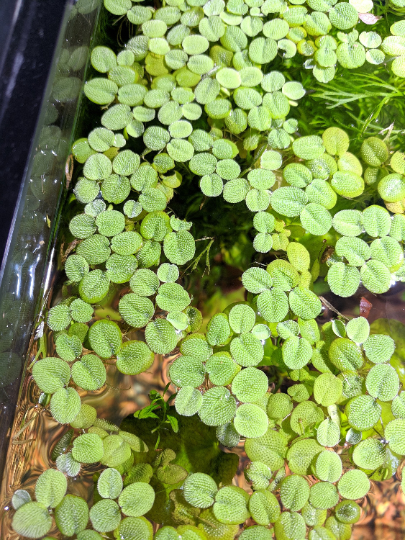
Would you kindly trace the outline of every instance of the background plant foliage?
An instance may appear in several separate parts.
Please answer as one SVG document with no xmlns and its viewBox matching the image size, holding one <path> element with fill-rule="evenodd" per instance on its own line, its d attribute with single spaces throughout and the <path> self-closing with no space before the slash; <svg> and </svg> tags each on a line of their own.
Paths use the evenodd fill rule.
<svg viewBox="0 0 405 540">
<path fill-rule="evenodd" d="M 132 35 L 121 51 L 102 43 L 91 50 L 92 77 L 84 85 L 84 94 L 94 105 L 91 131 L 73 144 L 77 178 L 66 208 L 70 244 L 61 259 L 67 277 L 62 300 L 48 311 L 46 322 L 54 336 L 56 356 L 50 358 L 42 347 L 31 372 L 55 421 L 71 426 L 52 453 L 57 468 L 44 471 L 35 485 L 35 497 L 23 489 L 13 495 L 13 529 L 22 536 L 42 539 L 55 523 L 61 534 L 83 540 L 102 538 L 210 540 L 214 538 L 252 540 L 350 539 L 352 526 L 361 518 L 360 500 L 368 494 L 372 483 L 395 476 L 405 453 L 405 395 L 403 391 L 404 326 L 396 321 L 341 317 L 320 324 L 323 307 L 313 284 L 323 278 L 336 297 L 351 298 L 361 285 L 376 295 L 387 292 L 395 281 L 405 281 L 405 161 L 400 130 L 393 124 L 380 131 L 390 100 L 402 96 L 405 59 L 405 22 L 401 20 L 401 0 L 377 7 L 369 0 L 347 2 L 258 0 L 171 0 L 158 7 L 124 0 L 104 0 L 112 22 L 129 20 Z M 134 376 L 150 369 L 156 354 L 175 356 L 167 372 L 176 394 L 150 392 L 151 404 L 117 426 L 97 417 L 97 409 L 81 402 L 78 390 L 95 391 L 106 385 L 106 361 L 113 362 L 121 373 Z M 193 297 L 200 288 L 211 295 L 226 263 L 239 269 L 246 298 L 214 312 L 207 322 Z M 69 480 L 91 464 L 98 464 L 92 507 L 69 491 Z M 231 484 L 240 463 L 236 453 L 228 451 L 242 443 L 248 459 L 244 471 L 250 492 Z M 154 535 L 151 521 L 162 525 Z M 138 339 L 126 336 L 134 328 Z"/>
</svg>

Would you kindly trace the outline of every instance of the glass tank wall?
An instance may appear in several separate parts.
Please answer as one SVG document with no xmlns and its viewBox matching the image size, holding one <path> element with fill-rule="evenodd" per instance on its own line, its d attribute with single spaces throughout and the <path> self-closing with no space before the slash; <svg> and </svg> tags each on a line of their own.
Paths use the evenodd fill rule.
<svg viewBox="0 0 405 540">
<path fill-rule="evenodd" d="M 48 440 L 47 428 L 41 429 L 41 415 L 36 419 L 38 410 L 35 401 L 25 370 L 35 356 L 38 340 L 43 336 L 43 325 L 35 323 L 52 300 L 56 271 L 55 260 L 56 238 L 60 209 L 68 188 L 72 165 L 69 153 L 77 123 L 81 100 L 80 94 L 87 67 L 90 45 L 93 41 L 99 15 L 100 2 L 96 0 L 67 2 L 62 28 L 57 46 L 32 150 L 29 167 L 23 180 L 2 268 L 0 294 L 0 470 L 3 475 L 1 498 L 2 508 L 6 508 L 10 494 L 28 473 L 36 469 L 37 452 L 43 452 L 33 443 L 38 436 Z M 8 512 L 2 512 L 1 538 L 11 538 L 9 529 L 5 522 Z"/>
</svg>

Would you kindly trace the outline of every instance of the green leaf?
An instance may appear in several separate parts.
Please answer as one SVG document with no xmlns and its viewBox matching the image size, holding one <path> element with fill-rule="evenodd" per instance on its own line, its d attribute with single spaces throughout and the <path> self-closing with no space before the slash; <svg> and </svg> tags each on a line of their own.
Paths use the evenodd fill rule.
<svg viewBox="0 0 405 540">
<path fill-rule="evenodd" d="M 391 220 L 389 212 L 384 208 L 380 206 L 376 205 L 371 205 L 363 211 L 363 222 L 365 230 L 370 236 L 375 237 L 381 237 L 386 235 L 389 233 L 391 226 Z"/>
<path fill-rule="evenodd" d="M 324 449 L 313 439 L 303 439 L 305 440 L 300 440 L 292 445 L 287 454 L 287 460 L 291 471 L 295 474 L 306 475 L 310 474 L 311 469 L 311 464 L 316 456 L 320 454 Z M 315 420 L 319 420 L 318 416 Z"/>
<path fill-rule="evenodd" d="M 335 127 L 332 127 L 325 130 L 322 136 L 323 143 L 327 152 L 333 156 L 340 156 L 344 154 L 348 150 L 349 146 L 349 138 L 346 132 L 339 128 Z"/>
<path fill-rule="evenodd" d="M 309 500 L 312 506 L 316 508 L 325 510 L 336 506 L 339 500 L 339 495 L 335 486 L 328 482 L 321 482 L 314 484 L 311 488 L 310 493 Z"/>
<path fill-rule="evenodd" d="M 287 367 L 291 369 L 299 369 L 303 367 L 309 363 L 311 359 L 312 355 L 312 348 L 310 344 L 306 339 L 295 336 L 291 336 L 283 343 L 282 348 L 282 352 L 283 360 Z"/>
<path fill-rule="evenodd" d="M 110 48 L 102 46 L 97 46 L 92 50 L 91 55 L 91 63 L 94 68 L 98 71 L 102 73 L 107 73 L 111 69 L 116 66 L 116 56 L 114 52 Z"/>
<path fill-rule="evenodd" d="M 285 440 L 281 434 L 269 428 L 263 436 L 253 439 L 247 439 L 245 442 L 245 449 L 248 456 L 252 461 L 260 461 L 269 466 L 273 470 L 279 470 L 283 465 L 286 452 Z"/>
<path fill-rule="evenodd" d="M 391 405 L 391 410 L 394 417 L 399 418 L 405 418 L 405 393 L 403 390 L 399 395 L 395 397 Z"/>
<path fill-rule="evenodd" d="M 191 234 L 187 230 L 182 230 L 178 232 L 172 232 L 167 235 L 164 240 L 164 252 L 169 261 L 174 264 L 183 265 L 194 257 L 195 251 L 195 241 Z"/>
<path fill-rule="evenodd" d="M 135 482 L 125 488 L 120 495 L 118 501 L 122 511 L 126 516 L 139 517 L 147 513 L 152 508 L 155 498 L 155 493 L 152 487 L 148 483 L 140 482 Z"/>
<path fill-rule="evenodd" d="M 303 272 L 309 270 L 310 264 L 310 255 L 307 249 L 302 244 L 295 242 L 290 242 L 287 248 L 287 254 L 289 261 L 299 272 Z"/>
<path fill-rule="evenodd" d="M 54 508 L 62 501 L 67 489 L 67 480 L 63 473 L 54 469 L 47 469 L 38 478 L 35 485 L 35 495 L 37 502 L 42 504 L 47 507 Z"/>
<path fill-rule="evenodd" d="M 201 392 L 192 386 L 183 386 L 178 392 L 176 396 L 175 404 L 176 410 L 180 415 L 185 416 L 192 416 L 198 412 L 201 407 L 203 398 Z"/>
<path fill-rule="evenodd" d="M 234 397 L 230 394 L 229 390 L 223 387 L 214 387 L 204 393 L 202 405 L 199 411 L 200 418 L 204 424 L 212 426 L 219 426 L 230 422 L 236 413 L 236 402 Z"/>
<path fill-rule="evenodd" d="M 301 513 L 307 525 L 313 527 L 322 525 L 325 521 L 327 514 L 327 510 L 315 509 L 308 501 L 302 510 Z"/>
<path fill-rule="evenodd" d="M 119 435 L 131 448 L 134 452 L 145 452 L 149 451 L 147 446 L 140 438 L 133 434 L 125 431 L 119 430 Z"/>
<path fill-rule="evenodd" d="M 249 332 L 253 327 L 255 323 L 255 314 L 253 310 L 250 306 L 243 304 L 239 304 L 232 308 L 229 314 L 229 323 L 233 331 L 240 334 L 241 333 Z"/>
<path fill-rule="evenodd" d="M 69 280 L 75 282 L 79 282 L 89 271 L 89 266 L 85 258 L 79 255 L 70 255 L 67 259 L 65 265 L 65 272 Z"/>
<path fill-rule="evenodd" d="M 150 270 L 146 269 L 140 269 L 133 275 L 130 281 L 130 286 L 133 292 L 140 296 L 151 296 L 155 295 L 159 287 L 159 280 L 154 272 Z"/>
<path fill-rule="evenodd" d="M 53 395 L 50 402 L 50 410 L 52 415 L 56 421 L 62 424 L 66 424 L 72 422 L 80 411 L 81 402 L 80 397 L 76 390 L 72 388 L 59 388 Z"/>
<path fill-rule="evenodd" d="M 287 297 L 283 291 L 277 288 L 272 288 L 274 289 L 262 291 L 258 298 L 257 304 L 260 314 L 267 322 L 280 322 L 287 316 L 289 308 Z M 269 283 L 272 283 L 271 277 Z"/>
<path fill-rule="evenodd" d="M 358 175 L 353 172 L 347 171 L 338 171 L 334 173 L 331 184 L 333 188 L 337 194 L 347 198 L 352 198 L 357 197 L 363 193 L 364 189 L 364 182 L 362 178 Z"/>
<path fill-rule="evenodd" d="M 31 502 L 31 497 L 29 493 L 25 490 L 21 489 L 17 489 L 14 493 L 12 497 L 12 505 L 14 509 L 15 510 L 16 510 L 25 504 Z"/>
<path fill-rule="evenodd" d="M 405 432 L 405 422 L 402 418 L 398 418 L 388 423 L 385 429 L 384 436 L 388 443 L 391 450 L 396 453 L 401 455 L 405 455 L 405 440 L 404 436 Z"/>
<path fill-rule="evenodd" d="M 352 501 L 343 500 L 336 506 L 335 513 L 337 519 L 341 522 L 347 524 L 356 523 L 359 519 L 361 514 L 361 510 L 360 506 L 356 503 Z"/>
<path fill-rule="evenodd" d="M 135 271 L 138 265 L 138 263 L 135 257 L 131 255 L 121 255 L 114 253 L 109 258 L 106 263 L 106 274 L 111 282 L 120 284 L 128 282 L 131 278 Z"/>
<path fill-rule="evenodd" d="M 284 291 L 289 291 L 298 284 L 299 280 L 299 276 L 297 271 L 292 264 L 284 260 L 278 259 L 273 261 L 268 265 L 267 270 L 271 277 L 273 282 L 273 286 Z"/>
<path fill-rule="evenodd" d="M 321 409 L 312 402 L 306 401 L 307 402 L 300 403 L 293 411 L 290 419 L 291 429 L 295 432 L 302 435 L 307 427 L 313 427 L 324 419 L 324 415 Z"/>
<path fill-rule="evenodd" d="M 329 183 L 323 180 L 319 179 L 315 179 L 310 185 L 306 187 L 305 191 L 307 195 L 309 202 L 319 204 L 329 210 L 333 208 L 336 204 L 337 200 L 337 196 L 335 192 L 331 187 Z"/>
<path fill-rule="evenodd" d="M 307 289 L 300 287 L 296 287 L 290 292 L 289 297 L 289 301 L 290 307 L 294 314 L 301 318 L 305 320 L 314 319 L 321 313 L 322 305 L 320 301 L 316 295 L 311 291 Z"/>
<path fill-rule="evenodd" d="M 350 266 L 360 266 L 366 263 L 364 262 L 371 257 L 371 251 L 367 243 L 360 239 L 355 237 L 346 237 L 344 236 L 337 241 L 336 246 L 336 253 L 338 256 L 345 257 L 348 262 Z M 341 287 L 343 290 L 345 289 Z"/>
<path fill-rule="evenodd" d="M 131 454 L 131 448 L 129 444 L 124 438 L 119 435 L 114 435 L 107 436 L 103 440 L 103 445 L 104 453 L 101 460 L 101 463 L 108 466 L 114 468 L 122 464 L 130 458 Z"/>
<path fill-rule="evenodd" d="M 96 232 L 96 228 L 94 218 L 85 214 L 79 214 L 71 219 L 69 225 L 69 229 L 73 236 L 82 239 L 87 238 Z"/>
<path fill-rule="evenodd" d="M 345 411 L 350 425 L 355 429 L 359 431 L 365 431 L 371 428 L 379 419 L 381 415 L 381 407 L 372 396 L 365 395 L 361 395 L 351 399 L 348 403 Z"/>
<path fill-rule="evenodd" d="M 197 358 L 203 362 L 207 360 L 212 354 L 212 349 L 206 340 L 204 334 L 192 334 L 186 337 L 181 343 L 180 348 L 180 352 L 184 355 L 188 355 Z"/>
<path fill-rule="evenodd" d="M 97 412 L 95 408 L 87 404 L 82 404 L 79 413 L 74 420 L 70 424 L 72 427 L 82 429 L 87 429 L 93 425 L 96 420 Z"/>
<path fill-rule="evenodd" d="M 393 174 L 389 174 L 382 178 L 378 184 L 378 191 L 383 200 L 387 202 L 397 202 L 405 197 L 405 180 L 403 176 L 394 172 Z"/>
<path fill-rule="evenodd" d="M 121 519 L 121 514 L 120 509 L 117 503 L 110 499 L 102 499 L 102 500 L 93 505 L 90 511 L 90 520 L 94 529 L 101 533 L 109 532 L 115 530 L 120 525 Z"/>
<path fill-rule="evenodd" d="M 332 223 L 335 230 L 342 235 L 347 236 L 357 236 L 363 232 L 362 213 L 357 210 L 341 210 L 334 215 Z"/>
<path fill-rule="evenodd" d="M 329 351 L 329 357 L 334 366 L 341 371 L 357 371 L 363 364 L 363 357 L 360 348 L 353 342 L 346 338 L 338 338 L 332 342 Z"/>
<path fill-rule="evenodd" d="M 84 92 L 87 98 L 94 103 L 101 105 L 108 105 L 113 102 L 118 92 L 118 87 L 116 83 L 107 79 L 103 78 L 94 78 L 84 84 Z"/>
<path fill-rule="evenodd" d="M 317 136 L 306 136 L 296 139 L 293 143 L 292 148 L 295 155 L 300 158 L 305 159 L 314 159 L 320 157 L 325 151 L 325 147 L 323 146 L 323 142 L 321 138 Z"/>
<path fill-rule="evenodd" d="M 220 443 L 230 448 L 236 447 L 240 443 L 240 438 L 239 434 L 232 423 L 227 423 L 222 425 L 221 425 L 216 428 L 216 435 Z"/>
<path fill-rule="evenodd" d="M 388 291 L 390 285 L 391 275 L 389 269 L 383 263 L 378 260 L 370 260 L 365 263 L 361 268 L 360 273 L 363 284 L 367 289 L 375 294 L 381 294 Z"/>
<path fill-rule="evenodd" d="M 341 459 L 337 453 L 325 450 L 318 454 L 315 463 L 315 469 L 316 475 L 320 480 L 333 483 L 337 482 L 342 474 L 342 463 Z"/>
<path fill-rule="evenodd" d="M 129 375 L 136 375 L 148 370 L 152 365 L 154 361 L 154 355 L 145 343 L 140 341 L 132 340 L 124 343 L 117 353 L 117 369 L 122 373 Z"/>
<path fill-rule="evenodd" d="M 75 299 L 70 305 L 71 315 L 74 321 L 85 323 L 89 322 L 92 319 L 94 310 L 93 307 L 84 302 L 80 299 Z M 67 352 L 66 348 L 69 348 L 74 355 L 75 350 L 81 353 L 81 346 L 78 350 L 78 345 L 75 344 L 75 340 L 62 342 L 60 345 Z"/>
<path fill-rule="evenodd" d="M 101 460 L 104 454 L 103 443 L 102 439 L 96 434 L 87 433 L 79 436 L 73 442 L 72 457 L 77 461 L 81 463 L 95 463 Z"/>
<path fill-rule="evenodd" d="M 211 383 L 217 386 L 225 386 L 231 383 L 235 376 L 240 370 L 240 368 L 232 358 L 230 354 L 224 351 L 213 354 L 206 363 L 205 369 Z"/>
<path fill-rule="evenodd" d="M 301 539 L 305 538 L 306 529 L 304 520 L 301 515 L 295 512 L 283 512 L 275 523 L 275 529 L 276 537 L 281 539 L 290 540 L 297 539 Z"/>
<path fill-rule="evenodd" d="M 120 494 L 122 490 L 123 484 L 122 478 L 120 474 L 117 470 L 112 468 L 108 468 L 103 471 L 100 476 L 97 482 L 97 489 L 101 497 L 111 499 L 117 499 Z"/>
<path fill-rule="evenodd" d="M 300 216 L 302 226 L 304 227 L 306 231 L 316 236 L 323 236 L 329 231 L 332 225 L 332 218 L 328 210 L 320 204 L 311 202 L 302 209 Z"/>
<path fill-rule="evenodd" d="M 275 394 L 271 394 L 267 405 L 267 413 L 270 419 L 278 420 L 286 418 L 290 414 L 292 410 L 293 406 L 291 399 L 287 394 L 281 393 L 277 393 Z"/>
<path fill-rule="evenodd" d="M 189 305 L 191 300 L 187 292 L 182 286 L 176 283 L 164 283 L 159 287 L 157 296 L 156 297 L 156 302 L 158 306 L 163 310 L 168 311 L 175 311 L 173 310 L 182 311 Z"/>
<path fill-rule="evenodd" d="M 280 214 L 289 217 L 299 216 L 305 206 L 308 202 L 308 199 L 305 193 L 301 189 L 291 186 L 286 187 L 281 187 L 274 191 L 271 197 L 271 205 L 274 210 Z"/>
<path fill-rule="evenodd" d="M 387 236 L 380 239 L 380 238 L 373 241 L 370 246 L 372 258 L 378 261 L 382 262 L 386 267 L 394 269 L 398 268 L 398 266 L 401 266 L 403 259 L 403 249 L 399 243 L 394 239 Z"/>
<path fill-rule="evenodd" d="M 250 514 L 247 508 L 247 503 L 249 498 L 246 492 L 241 488 L 234 486 L 224 486 L 215 494 L 215 502 L 213 506 L 213 511 L 215 516 L 221 523 L 230 524 L 240 524 L 250 517 Z"/>
<path fill-rule="evenodd" d="M 398 393 L 399 389 L 399 379 L 396 371 L 390 364 L 379 364 L 371 368 L 366 378 L 366 387 L 370 395 L 382 401 L 392 401 Z"/>
<path fill-rule="evenodd" d="M 252 333 L 244 333 L 232 340 L 230 346 L 230 352 L 236 363 L 244 367 L 252 366 L 256 366 L 262 361 L 264 354 L 263 345 Z"/>
<path fill-rule="evenodd" d="M 57 358 L 48 357 L 38 361 L 34 364 L 32 372 L 34 380 L 42 391 L 49 394 L 52 394 L 61 388 L 67 385 L 70 379 L 70 369 L 68 364 L 64 361 Z"/>
<path fill-rule="evenodd" d="M 339 443 L 340 439 L 340 431 L 339 427 L 332 419 L 326 419 L 322 421 L 317 430 L 317 441 L 323 446 L 327 447 L 331 447 L 335 446 Z M 313 504 L 313 501 L 310 502 Z"/>
<path fill-rule="evenodd" d="M 314 397 L 316 402 L 326 407 L 334 404 L 338 401 L 341 396 L 342 392 L 342 382 L 336 377 L 330 373 L 324 373 L 318 377 L 315 381 L 314 388 Z"/>
<path fill-rule="evenodd" d="M 101 360 L 96 355 L 89 354 L 82 357 L 81 361 L 75 363 L 72 368 L 72 377 L 75 383 L 81 388 L 85 390 L 97 390 L 105 384 L 106 378 L 106 370 Z"/>
<path fill-rule="evenodd" d="M 258 405 L 252 404 L 244 404 L 237 408 L 234 422 L 235 428 L 240 435 L 249 438 L 255 438 L 263 436 L 266 432 L 268 427 L 268 419 L 266 414 Z"/>
<path fill-rule="evenodd" d="M 101 320 L 96 322 L 90 327 L 88 336 L 90 344 L 95 353 L 99 355 L 102 358 L 109 358 L 117 354 L 122 342 L 122 334 L 117 324 L 111 321 Z"/>
<path fill-rule="evenodd" d="M 296 475 L 290 475 L 283 479 L 280 485 L 280 498 L 284 507 L 295 512 L 301 510 L 309 498 L 310 490 L 308 483 L 303 477 Z"/>
<path fill-rule="evenodd" d="M 56 465 L 58 470 L 72 477 L 78 476 L 81 468 L 81 464 L 72 457 L 72 452 L 68 452 L 67 454 L 63 454 L 56 459 Z"/>
<path fill-rule="evenodd" d="M 52 526 L 52 518 L 49 514 L 46 506 L 38 502 L 28 502 L 17 509 L 12 521 L 12 528 L 19 535 L 30 538 L 40 538 L 49 532 Z"/>
<path fill-rule="evenodd" d="M 266 271 L 261 268 L 252 267 L 245 271 L 242 275 L 242 282 L 245 288 L 250 292 L 257 294 L 262 292 L 272 287 L 272 279 Z"/>
<path fill-rule="evenodd" d="M 241 370 L 235 377 L 232 382 L 232 392 L 240 402 L 253 402 L 257 401 L 263 397 L 267 391 L 268 387 L 268 381 L 265 373 L 256 368 L 248 367 L 248 368 Z"/>
<path fill-rule="evenodd" d="M 72 495 L 66 495 L 61 502 L 55 509 L 55 521 L 59 530 L 63 535 L 70 536 L 81 533 L 85 529 L 89 519 L 89 512 L 87 502 L 80 497 Z"/>
<path fill-rule="evenodd" d="M 118 529 L 118 533 L 123 540 L 129 540 L 132 538 L 141 538 L 145 540 L 153 540 L 153 529 L 151 523 L 143 517 L 137 518 L 129 517 L 122 520 L 120 524 Z"/>
<path fill-rule="evenodd" d="M 203 383 L 205 372 L 204 366 L 199 359 L 188 356 L 179 356 L 170 367 L 169 374 L 171 380 L 177 387 L 187 386 L 191 386 L 195 388 L 199 387 Z"/>
<path fill-rule="evenodd" d="M 266 464 L 256 461 L 257 462 L 252 462 L 246 467 L 244 471 L 245 477 L 248 481 L 252 482 L 253 488 L 254 490 L 265 489 L 269 486 L 270 480 L 272 476 L 272 473 L 270 469 Z M 258 506 L 260 508 L 260 502 Z"/>
<path fill-rule="evenodd" d="M 207 335 L 206 333 L 208 343 L 213 346 L 222 345 L 227 342 L 227 341 L 230 336 L 231 332 L 228 321 L 228 317 L 224 314 L 219 313 L 213 316 L 208 323 L 207 328 Z"/>
<path fill-rule="evenodd" d="M 50 329 L 54 331 L 60 331 L 65 329 L 69 325 L 71 321 L 71 317 L 69 307 L 64 304 L 60 304 L 50 309 L 48 315 L 47 319 L 47 323 Z"/>
<path fill-rule="evenodd" d="M 338 484 L 338 490 L 340 495 L 344 498 L 352 500 L 356 500 L 361 498 L 366 495 L 370 488 L 370 484 L 369 480 L 367 476 L 363 471 L 352 469 L 345 473 L 339 481 Z"/>
<path fill-rule="evenodd" d="M 376 439 L 369 438 L 359 443 L 355 448 L 353 454 L 353 461 L 358 467 L 363 469 L 374 470 L 383 465 L 387 458 L 385 446 L 383 443 Z"/>
<path fill-rule="evenodd" d="M 177 343 L 177 336 L 174 328 L 166 319 L 156 319 L 156 320 L 147 324 L 145 331 L 145 336 L 147 344 L 152 351 L 158 354 L 168 354 L 174 349 Z"/>
<path fill-rule="evenodd" d="M 193 473 L 195 474 L 190 474 L 183 484 L 184 496 L 187 502 L 193 506 L 199 508 L 207 508 L 213 505 L 218 489 L 216 483 L 211 477 L 203 473 Z"/>
<path fill-rule="evenodd" d="M 84 276 L 79 285 L 79 292 L 82 299 L 87 303 L 97 303 L 101 301 L 108 294 L 110 283 L 108 276 L 100 270 L 98 269 L 90 272 Z"/>
<path fill-rule="evenodd" d="M 133 231 L 126 231 L 113 237 L 111 241 L 111 249 L 115 252 L 120 255 L 130 255 L 135 253 L 141 248 L 142 244 L 142 237 L 137 232 Z"/>
</svg>

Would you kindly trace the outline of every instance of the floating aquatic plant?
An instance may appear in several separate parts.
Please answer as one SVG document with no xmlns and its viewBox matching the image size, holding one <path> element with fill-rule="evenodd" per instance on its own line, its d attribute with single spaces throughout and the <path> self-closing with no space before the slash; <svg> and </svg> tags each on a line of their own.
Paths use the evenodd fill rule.
<svg viewBox="0 0 405 540">
<path fill-rule="evenodd" d="M 371 483 L 394 476 L 405 454 L 405 400 L 397 356 L 403 342 L 381 320 L 370 324 L 364 316 L 319 322 L 324 300 L 317 295 L 314 284 L 322 278 L 335 296 L 352 297 L 361 286 L 378 295 L 388 291 L 393 281 L 405 281 L 405 160 L 398 137 L 376 132 L 371 117 L 359 138 L 352 138 L 351 126 L 320 124 L 320 108 L 302 122 L 305 103 L 323 103 L 322 107 L 347 107 L 381 98 L 375 87 L 386 90 L 378 110 L 403 93 L 400 78 L 405 77 L 405 22 L 400 19 L 401 1 L 387 5 L 387 24 L 379 23 L 381 7 L 367 0 L 286 2 L 279 0 L 168 0 L 159 8 L 124 0 L 103 1 L 113 20 L 126 17 L 136 30 L 121 52 L 100 44 L 91 51 L 93 74 L 83 88 L 88 100 L 101 107 L 90 133 L 72 144 L 77 174 L 67 218 L 70 246 L 63 259 L 66 279 L 62 300 L 48 311 L 45 322 L 53 333 L 56 357 L 44 354 L 33 363 L 32 375 L 55 421 L 70 426 L 51 454 L 56 467 L 43 472 L 35 484 L 35 501 L 26 490 L 17 490 L 12 498 L 14 531 L 29 538 L 43 538 L 55 523 L 62 535 L 91 540 L 113 536 L 125 539 L 188 540 L 232 539 L 255 540 L 348 539 L 362 512 L 358 502 L 369 493 Z M 205 324 L 184 277 L 198 268 L 205 253 L 208 269 L 216 237 L 200 236 L 208 225 L 171 209 L 184 189 L 206 201 L 218 200 L 218 213 L 238 214 L 262 263 L 244 265 L 241 280 L 246 298 L 215 312 Z M 125 375 L 135 376 L 150 369 L 157 355 L 172 355 L 167 375 L 175 392 L 167 398 L 153 389 L 150 404 L 118 426 L 98 417 L 96 408 L 81 402 L 81 391 L 97 391 L 107 383 L 106 361 Z M 366 64 L 383 67 L 390 76 L 390 85 L 375 75 L 355 94 L 341 88 L 341 76 Z M 68 492 L 68 479 L 99 463 L 91 508 L 84 499 Z M 249 461 L 244 471 L 249 491 L 231 484 L 239 463 L 236 454 L 218 447 L 234 448 L 242 442 Z M 100 308 L 119 292 L 115 317 L 100 316 Z M 198 253 L 199 241 L 211 241 Z M 151 520 L 161 526 L 154 534 Z"/>
</svg>

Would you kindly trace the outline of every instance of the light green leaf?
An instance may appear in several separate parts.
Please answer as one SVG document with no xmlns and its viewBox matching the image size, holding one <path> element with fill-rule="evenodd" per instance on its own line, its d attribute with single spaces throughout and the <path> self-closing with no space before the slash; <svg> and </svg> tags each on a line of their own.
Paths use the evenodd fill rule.
<svg viewBox="0 0 405 540">
<path fill-rule="evenodd" d="M 65 475 L 60 471 L 53 469 L 47 469 L 37 479 L 35 486 L 35 495 L 37 502 L 42 504 L 47 507 L 54 508 L 62 501 L 67 489 L 67 481 Z"/>
<path fill-rule="evenodd" d="M 338 486 L 338 490 L 341 496 L 347 499 L 354 500 L 360 499 L 366 495 L 370 488 L 370 483 L 368 478 L 366 474 L 362 471 L 353 469 L 345 473 L 339 481 Z"/>
<path fill-rule="evenodd" d="M 59 388 L 53 395 L 50 402 L 50 410 L 52 415 L 56 421 L 62 424 L 66 424 L 73 421 L 79 413 L 81 405 L 80 397 L 76 390 L 70 387 L 68 388 Z"/>
<path fill-rule="evenodd" d="M 112 468 L 108 468 L 103 471 L 100 476 L 97 482 L 97 489 L 102 498 L 115 499 L 120 495 L 123 485 L 121 474 L 117 470 Z"/>
<path fill-rule="evenodd" d="M 52 526 L 52 518 L 47 509 L 44 505 L 38 502 L 28 502 L 17 509 L 12 521 L 12 527 L 15 532 L 23 537 L 34 538 L 40 538 L 49 532 Z"/>
<path fill-rule="evenodd" d="M 155 498 L 155 493 L 153 488 L 148 483 L 140 482 L 134 482 L 125 488 L 120 495 L 118 501 L 122 511 L 125 515 L 133 517 L 139 517 L 147 513 L 152 508 Z"/>
<path fill-rule="evenodd" d="M 63 535 L 72 536 L 75 534 L 80 534 L 85 529 L 89 519 L 89 512 L 87 502 L 80 497 L 72 495 L 66 495 L 61 502 L 55 509 L 55 521 L 59 530 Z"/>
<path fill-rule="evenodd" d="M 246 492 L 241 488 L 234 486 L 224 486 L 215 494 L 215 502 L 213 508 L 214 515 L 221 523 L 230 524 L 240 524 L 250 517 L 250 514 L 247 508 L 247 503 L 249 498 Z"/>
<path fill-rule="evenodd" d="M 203 473 L 193 473 L 195 474 L 190 474 L 183 484 L 184 496 L 187 502 L 193 506 L 199 508 L 207 508 L 213 505 L 215 496 L 217 494 L 218 490 L 216 483 L 211 477 Z"/>
<path fill-rule="evenodd" d="M 95 463 L 101 460 L 103 456 L 104 452 L 103 445 L 103 440 L 96 434 L 89 433 L 78 436 L 73 442 L 72 457 L 77 461 L 81 463 Z"/>
<path fill-rule="evenodd" d="M 217 426 L 225 424 L 231 421 L 236 412 L 236 402 L 234 397 L 230 394 L 229 390 L 223 387 L 214 387 L 205 392 L 203 396 L 203 402 L 199 412 L 200 419 L 206 424 L 212 426 Z"/>
</svg>

